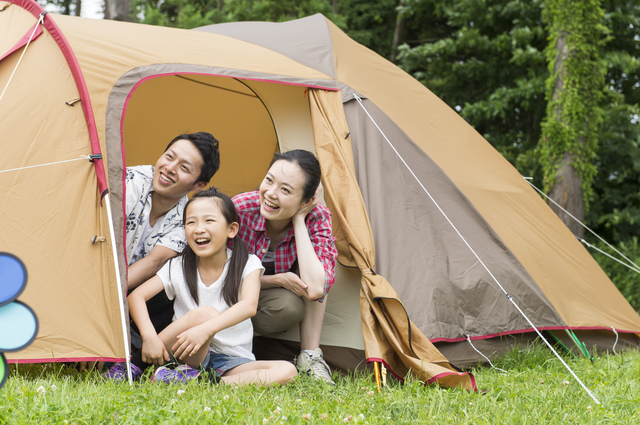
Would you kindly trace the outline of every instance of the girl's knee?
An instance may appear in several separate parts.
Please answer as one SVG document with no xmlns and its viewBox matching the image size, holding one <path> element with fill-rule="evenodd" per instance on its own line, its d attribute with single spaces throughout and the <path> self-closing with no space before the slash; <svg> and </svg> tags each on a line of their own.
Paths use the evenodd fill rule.
<svg viewBox="0 0 640 425">
<path fill-rule="evenodd" d="M 284 376 L 290 381 L 298 375 L 298 371 L 296 367 L 296 366 L 289 362 L 285 361 L 281 361 L 279 365 L 278 366 Z"/>
<path fill-rule="evenodd" d="M 191 324 L 195 325 L 203 323 L 220 314 L 218 310 L 211 306 L 201 306 L 189 311 L 184 317 L 188 318 Z"/>
</svg>

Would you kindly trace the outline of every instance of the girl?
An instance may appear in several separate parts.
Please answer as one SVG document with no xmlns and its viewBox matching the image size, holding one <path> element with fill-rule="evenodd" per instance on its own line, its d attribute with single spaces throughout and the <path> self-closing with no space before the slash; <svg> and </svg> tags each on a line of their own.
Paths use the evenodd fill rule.
<svg viewBox="0 0 640 425">
<path fill-rule="evenodd" d="M 188 245 L 182 255 L 167 263 L 157 274 L 129 295 L 130 314 L 138 327 L 143 340 L 143 345 L 138 363 L 161 365 L 170 360 L 169 351 L 183 364 L 175 369 L 164 367 L 156 369 L 153 380 L 163 382 L 187 381 L 199 376 L 201 366 L 217 374 L 225 383 L 234 384 L 246 383 L 279 384 L 289 383 L 298 372 L 293 365 L 284 361 L 256 361 L 251 351 L 253 330 L 250 318 L 256 314 L 260 288 L 260 277 L 264 270 L 256 256 L 248 254 L 246 246 L 237 236 L 239 225 L 236 211 L 230 198 L 213 188 L 194 194 L 186 205 L 183 218 Z M 145 302 L 163 289 L 171 300 L 175 298 L 173 322 L 158 335 L 149 318 Z M 226 247 L 229 240 L 234 240 L 234 252 Z"/>
<path fill-rule="evenodd" d="M 333 385 L 331 372 L 319 347 L 322 326 L 326 304 L 323 300 L 335 280 L 335 265 L 337 254 L 335 239 L 332 234 L 331 215 L 328 209 L 318 202 L 322 193 L 320 164 L 314 155 L 304 150 L 293 150 L 283 153 L 276 153 L 265 177 L 257 191 L 240 194 L 233 198 L 240 220 L 240 236 L 247 246 L 250 252 L 258 256 L 266 270 L 261 279 L 261 288 L 258 312 L 253 319 L 254 328 L 262 336 L 273 337 L 297 325 L 300 331 L 301 351 L 295 363 L 302 372 Z"/>
</svg>

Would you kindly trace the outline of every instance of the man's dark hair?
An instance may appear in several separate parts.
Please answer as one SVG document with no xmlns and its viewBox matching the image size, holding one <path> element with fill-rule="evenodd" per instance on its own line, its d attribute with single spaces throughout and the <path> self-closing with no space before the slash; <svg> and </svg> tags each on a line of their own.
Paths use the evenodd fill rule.
<svg viewBox="0 0 640 425">
<path fill-rule="evenodd" d="M 217 172 L 220 166 L 219 142 L 212 134 L 205 132 L 196 132 L 198 133 L 182 134 L 174 138 L 166 147 L 165 152 L 176 142 L 180 140 L 189 140 L 199 151 L 203 160 L 203 164 L 201 168 L 201 173 L 196 182 L 201 182 L 209 183 L 214 174 Z"/>
</svg>

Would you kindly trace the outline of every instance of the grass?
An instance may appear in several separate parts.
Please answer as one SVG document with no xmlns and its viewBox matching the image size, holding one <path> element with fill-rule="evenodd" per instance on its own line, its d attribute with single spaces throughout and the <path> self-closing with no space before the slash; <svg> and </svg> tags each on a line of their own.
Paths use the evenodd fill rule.
<svg viewBox="0 0 640 425">
<path fill-rule="evenodd" d="M 263 388 L 252 386 L 235 387 L 195 382 L 184 385 L 161 385 L 151 382 L 147 376 L 132 386 L 103 381 L 97 371 L 79 372 L 72 367 L 52 364 L 11 366 L 11 376 L 0 392 L 0 423 L 77 424 L 111 423 L 115 424 L 160 423 L 182 424 L 203 423 L 255 424 L 290 423 L 428 423 L 485 424 L 572 423 L 579 424 L 640 423 L 640 351 L 628 351 L 618 356 L 598 355 L 594 364 L 583 358 L 565 360 L 602 404 L 597 406 L 558 360 L 543 346 L 535 345 L 520 351 L 513 351 L 495 362 L 496 366 L 509 371 L 506 375 L 494 369 L 478 368 L 473 370 L 480 388 L 487 390 L 484 394 L 424 385 L 412 378 L 402 383 L 394 380 L 378 394 L 372 375 L 354 375 L 338 378 L 335 388 L 301 377 L 288 386 Z"/>
</svg>

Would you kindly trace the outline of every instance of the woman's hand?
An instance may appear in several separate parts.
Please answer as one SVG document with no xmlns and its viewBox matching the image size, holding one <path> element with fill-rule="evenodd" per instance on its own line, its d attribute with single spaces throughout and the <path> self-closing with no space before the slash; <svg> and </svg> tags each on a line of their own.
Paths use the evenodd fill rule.
<svg viewBox="0 0 640 425">
<path fill-rule="evenodd" d="M 172 349 L 175 357 L 184 361 L 186 357 L 194 355 L 210 340 L 212 336 L 204 326 L 198 325 L 187 330 L 177 336 L 177 340 Z"/>
<path fill-rule="evenodd" d="M 323 190 L 323 186 L 321 181 L 313 197 L 306 203 L 301 206 L 294 216 L 294 219 L 296 216 L 300 216 L 303 218 L 305 218 L 309 212 L 310 212 L 318 205 L 319 201 L 322 197 Z"/>
<path fill-rule="evenodd" d="M 279 287 L 287 289 L 293 292 L 297 295 L 303 298 L 309 299 L 309 295 L 307 291 L 308 285 L 296 274 L 292 272 L 287 272 L 279 274 L 262 276 L 261 280 L 262 288 L 266 289 Z"/>
<path fill-rule="evenodd" d="M 170 360 L 169 354 L 165 347 L 165 346 L 161 339 L 156 335 L 143 340 L 141 356 L 143 362 L 150 364 L 158 365 L 162 365 Z"/>
</svg>

